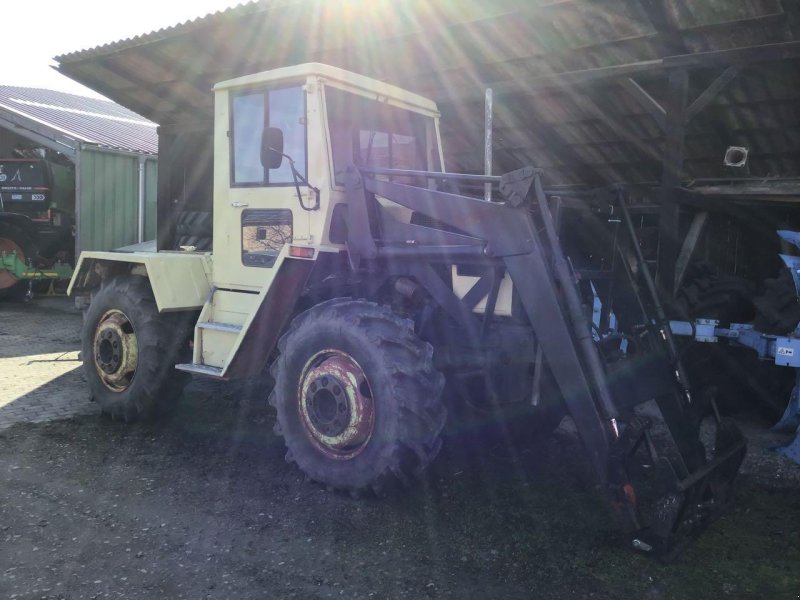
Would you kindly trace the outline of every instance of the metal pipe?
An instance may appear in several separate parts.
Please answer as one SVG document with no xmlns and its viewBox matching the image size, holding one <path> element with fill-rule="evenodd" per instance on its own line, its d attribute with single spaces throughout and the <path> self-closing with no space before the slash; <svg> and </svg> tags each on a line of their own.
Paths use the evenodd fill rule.
<svg viewBox="0 0 800 600">
<path fill-rule="evenodd" d="M 137 239 L 138 243 L 144 242 L 145 216 L 145 190 L 146 176 L 145 159 L 141 155 L 138 160 L 138 220 Z"/>
<path fill-rule="evenodd" d="M 500 183 L 502 177 L 471 174 L 448 173 L 438 172 L 401 169 L 393 169 L 369 167 L 357 167 L 360 172 L 369 174 L 393 176 L 423 177 L 430 179 L 447 179 L 467 181 L 472 181 L 480 183 L 488 182 L 493 183 Z"/>
<path fill-rule="evenodd" d="M 591 328 L 582 307 L 579 295 L 566 259 L 563 253 L 553 219 L 544 192 L 538 172 L 534 179 L 535 191 L 546 233 L 552 252 L 554 272 L 564 294 L 574 333 L 605 416 L 611 420 L 614 436 L 619 437 L 616 422 L 618 414 L 607 383 L 605 372 L 592 337 Z"/>
<path fill-rule="evenodd" d="M 493 127 L 493 89 L 487 88 L 485 94 L 485 127 L 484 150 L 484 174 L 491 177 L 492 171 Z M 492 184 L 487 182 L 484 186 L 484 199 L 489 203 L 492 199 Z"/>
<path fill-rule="evenodd" d="M 670 357 L 673 362 L 679 385 L 687 402 L 691 404 L 692 400 L 688 385 L 689 380 L 682 365 L 677 348 L 664 308 L 660 301 L 655 283 L 638 242 L 634 227 L 624 197 L 620 191 L 618 202 L 639 266 L 640 271 L 644 280 L 656 313 L 657 324 L 660 334 L 666 343 Z"/>
<path fill-rule="evenodd" d="M 81 167 L 83 144 L 79 143 L 73 157 L 75 184 L 75 212 L 74 219 L 75 227 L 74 254 L 76 261 L 83 249 L 81 242 L 83 228 L 82 221 L 82 202 L 83 180 L 81 172 Z"/>
</svg>

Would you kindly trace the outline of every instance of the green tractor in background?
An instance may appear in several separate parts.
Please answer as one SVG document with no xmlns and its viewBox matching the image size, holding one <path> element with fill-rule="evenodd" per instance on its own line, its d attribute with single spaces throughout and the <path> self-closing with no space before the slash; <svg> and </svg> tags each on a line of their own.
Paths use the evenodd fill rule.
<svg viewBox="0 0 800 600">
<path fill-rule="evenodd" d="M 52 291 L 57 282 L 68 282 L 73 272 L 75 240 L 75 182 L 74 167 L 65 159 L 43 149 L 16 149 L 12 158 L 0 158 L 0 299 L 30 299 L 34 291 Z"/>
</svg>

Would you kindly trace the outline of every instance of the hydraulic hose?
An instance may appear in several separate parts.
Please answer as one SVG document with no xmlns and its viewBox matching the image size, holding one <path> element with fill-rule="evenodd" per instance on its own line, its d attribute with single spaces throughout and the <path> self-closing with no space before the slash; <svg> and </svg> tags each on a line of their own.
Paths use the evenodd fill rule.
<svg viewBox="0 0 800 600">
<path fill-rule="evenodd" d="M 565 256 L 564 256 L 538 172 L 534 176 L 534 188 L 546 233 L 553 256 L 553 267 L 555 275 L 560 284 L 565 297 L 569 315 L 573 325 L 573 330 L 603 411 L 606 417 L 612 421 L 612 429 L 617 438 L 619 434 L 616 424 L 618 414 L 609 389 L 602 363 L 592 337 L 589 322 L 582 308 L 581 301 Z"/>
</svg>

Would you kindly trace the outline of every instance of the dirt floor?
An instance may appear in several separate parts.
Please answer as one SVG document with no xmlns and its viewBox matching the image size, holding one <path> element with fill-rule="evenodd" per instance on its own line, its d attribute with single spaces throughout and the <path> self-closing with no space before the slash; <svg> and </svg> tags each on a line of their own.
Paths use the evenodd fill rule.
<svg viewBox="0 0 800 600">
<path fill-rule="evenodd" d="M 621 546 L 602 496 L 591 484 L 591 475 L 577 439 L 564 428 L 545 440 L 506 444 L 500 436 L 485 442 L 472 429 L 455 427 L 425 479 L 406 491 L 387 498 L 353 498 L 321 489 L 284 461 L 282 441 L 272 433 L 273 418 L 263 387 L 223 388 L 195 383 L 187 390 L 173 415 L 157 423 L 124 425 L 91 414 L 39 424 L 18 423 L 0 432 L 0 598 L 40 599 L 123 598 L 247 599 L 252 598 L 638 598 L 659 599 L 734 598 L 797 599 L 800 593 L 800 468 L 766 449 L 779 439 L 764 431 L 764 424 L 752 418 L 743 421 L 752 444 L 733 507 L 673 563 L 666 565 Z M 0 343 L 4 356 L 31 354 L 13 325 L 27 308 L 0 307 Z M 80 371 L 72 371 L 58 383 L 42 382 L 54 397 L 82 389 Z M 77 331 L 81 318 L 66 310 L 61 318 Z"/>
</svg>

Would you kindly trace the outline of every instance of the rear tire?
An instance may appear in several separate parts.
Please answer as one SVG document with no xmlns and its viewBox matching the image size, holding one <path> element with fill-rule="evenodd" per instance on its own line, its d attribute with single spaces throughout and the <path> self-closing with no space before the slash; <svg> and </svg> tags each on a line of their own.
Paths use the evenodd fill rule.
<svg viewBox="0 0 800 600">
<path fill-rule="evenodd" d="M 335 299 L 317 305 L 296 317 L 279 343 L 279 355 L 272 367 L 275 386 L 268 402 L 277 409 L 276 432 L 283 435 L 288 449 L 286 460 L 294 463 L 311 479 L 337 489 L 355 492 L 370 489 L 378 493 L 397 482 L 405 484 L 433 461 L 441 446 L 440 434 L 446 418 L 446 410 L 440 398 L 445 377 L 433 368 L 433 347 L 416 336 L 412 321 L 399 317 L 386 306 L 363 300 Z"/>
<path fill-rule="evenodd" d="M 9 223 L 0 221 L 0 252 L 16 251 L 20 259 L 24 262 L 37 259 L 39 253 L 35 241 L 24 230 Z M 19 280 L 8 272 L 0 271 L 0 299 L 23 300 L 28 290 L 28 280 Z"/>
<path fill-rule="evenodd" d="M 94 400 L 98 403 L 103 413 L 126 422 L 154 416 L 157 409 L 164 409 L 174 404 L 188 380 L 188 375 L 174 369 L 175 364 L 186 357 L 193 313 L 159 313 L 148 279 L 138 276 L 122 276 L 107 281 L 93 296 L 85 315 L 82 333 L 82 355 L 84 372 Z"/>
</svg>

